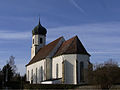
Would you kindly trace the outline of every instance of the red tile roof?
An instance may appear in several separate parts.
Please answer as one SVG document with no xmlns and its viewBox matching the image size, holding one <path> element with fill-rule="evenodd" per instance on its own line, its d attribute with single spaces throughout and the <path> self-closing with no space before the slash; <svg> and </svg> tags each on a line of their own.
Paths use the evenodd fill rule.
<svg viewBox="0 0 120 90">
<path fill-rule="evenodd" d="M 64 42 L 61 46 L 56 53 L 54 57 L 65 54 L 86 54 L 90 56 L 90 55 L 86 50 L 77 36 L 74 37 Z"/>
</svg>

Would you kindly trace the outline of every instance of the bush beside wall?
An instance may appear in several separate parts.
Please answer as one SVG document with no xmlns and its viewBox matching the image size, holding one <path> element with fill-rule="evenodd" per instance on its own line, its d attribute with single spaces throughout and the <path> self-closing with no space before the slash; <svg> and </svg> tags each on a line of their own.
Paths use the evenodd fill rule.
<svg viewBox="0 0 120 90">
<path fill-rule="evenodd" d="M 24 89 L 75 89 L 84 90 L 82 89 L 90 90 L 94 90 L 92 89 L 97 90 L 101 90 L 100 87 L 95 86 L 91 85 L 79 85 L 65 84 L 25 84 L 24 87 Z M 120 90 L 120 85 L 115 85 L 109 90 Z"/>
<path fill-rule="evenodd" d="M 24 89 L 74 89 L 74 88 L 78 87 L 78 85 L 66 84 L 25 84 L 24 87 Z"/>
</svg>

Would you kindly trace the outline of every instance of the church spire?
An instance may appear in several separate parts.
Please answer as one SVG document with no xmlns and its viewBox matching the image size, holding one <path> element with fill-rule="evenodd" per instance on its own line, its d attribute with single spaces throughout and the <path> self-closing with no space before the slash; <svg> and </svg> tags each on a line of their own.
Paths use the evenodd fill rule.
<svg viewBox="0 0 120 90">
<path fill-rule="evenodd" d="M 40 20 L 40 15 L 39 18 L 39 25 L 41 25 Z"/>
<path fill-rule="evenodd" d="M 35 35 L 42 35 L 46 36 L 47 31 L 46 28 L 43 27 L 40 22 L 40 15 L 39 17 L 39 21 L 37 26 L 32 30 L 32 34 Z"/>
</svg>

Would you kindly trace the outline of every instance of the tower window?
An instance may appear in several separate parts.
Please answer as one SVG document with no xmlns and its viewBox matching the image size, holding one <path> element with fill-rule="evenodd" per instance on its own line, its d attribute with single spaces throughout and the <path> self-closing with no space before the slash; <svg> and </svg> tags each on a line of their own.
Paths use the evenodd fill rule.
<svg viewBox="0 0 120 90">
<path fill-rule="evenodd" d="M 34 38 L 33 40 L 33 45 L 34 43 Z"/>
<path fill-rule="evenodd" d="M 41 37 L 40 40 L 40 44 L 43 43 L 43 39 Z"/>
<path fill-rule="evenodd" d="M 43 67 L 41 65 L 40 70 L 40 81 L 43 81 Z"/>
</svg>

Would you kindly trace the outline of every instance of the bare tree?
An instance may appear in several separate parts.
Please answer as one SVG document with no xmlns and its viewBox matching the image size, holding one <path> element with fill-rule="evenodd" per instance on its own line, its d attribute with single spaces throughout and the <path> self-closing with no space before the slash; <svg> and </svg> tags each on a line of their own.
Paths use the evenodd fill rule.
<svg viewBox="0 0 120 90">
<path fill-rule="evenodd" d="M 90 71 L 89 75 L 91 78 L 90 82 L 91 81 L 90 83 L 93 84 L 98 85 L 103 89 L 107 89 L 112 88 L 110 87 L 114 84 L 120 83 L 120 68 L 117 63 L 118 62 L 114 62 L 111 58 L 109 61 L 102 63 L 104 64 L 99 64 L 95 66 L 95 70 L 91 71 Z"/>
<path fill-rule="evenodd" d="M 10 56 L 9 58 L 9 62 L 8 63 L 11 67 L 14 74 L 15 76 L 15 73 L 17 69 L 17 68 L 15 64 L 15 60 L 14 62 L 15 57 L 14 56 Z"/>
</svg>

